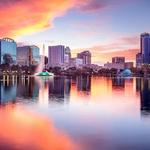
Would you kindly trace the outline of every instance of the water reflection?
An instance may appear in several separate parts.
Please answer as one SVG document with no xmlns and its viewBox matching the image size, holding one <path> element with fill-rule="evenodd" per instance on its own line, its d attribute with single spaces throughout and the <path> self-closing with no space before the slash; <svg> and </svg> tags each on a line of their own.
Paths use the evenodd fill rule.
<svg viewBox="0 0 150 150">
<path fill-rule="evenodd" d="M 78 94 L 78 96 L 83 93 L 87 92 L 87 96 L 91 93 L 91 83 L 96 84 L 95 81 L 98 83 L 103 85 L 98 87 L 101 88 L 102 86 L 103 91 L 106 85 L 108 93 L 111 90 L 115 92 L 118 89 L 123 92 L 130 92 L 129 85 L 132 89 L 133 87 L 133 79 L 115 78 L 107 78 L 103 80 L 99 83 L 96 80 L 96 78 L 92 78 L 88 76 L 80 76 L 70 79 L 72 78 L 61 77 L 47 78 L 29 77 L 23 78 L 11 77 L 11 78 L 6 76 L 3 79 L 0 83 L 0 100 L 1 104 L 6 103 L 9 101 L 14 101 L 21 98 L 22 99 L 44 100 L 47 104 L 51 101 L 56 101 L 62 103 L 63 101 L 68 102 L 69 102 L 71 91 L 79 93 Z M 140 93 L 141 105 L 141 110 L 150 110 L 150 79 L 145 79 L 137 78 L 135 79 L 136 83 L 136 91 Z M 96 91 L 97 91 L 94 84 L 92 88 L 93 89 L 92 94 Z M 112 89 L 110 89 L 110 84 L 112 85 Z"/>
<path fill-rule="evenodd" d="M 56 101 L 61 103 L 65 101 L 65 102 L 69 102 L 71 90 L 75 92 L 76 91 L 80 93 L 79 95 L 85 92 L 88 92 L 88 95 L 91 91 L 91 85 L 92 81 L 91 82 L 91 77 L 87 76 L 78 76 L 80 77 L 72 78 L 61 77 L 47 78 L 28 77 L 24 78 L 8 77 L 4 77 L 2 81 L 0 83 L 0 100 L 1 104 L 6 103 L 9 101 L 14 101 L 21 98 L 24 99 L 35 99 L 40 101 L 44 100 L 47 104 L 51 101 Z M 141 105 L 141 110 L 145 110 L 149 111 L 150 109 L 150 80 L 146 79 L 136 78 L 136 91 L 140 93 Z M 124 93 L 127 89 L 129 93 L 132 90 L 128 90 L 130 85 L 132 89 L 133 87 L 133 79 L 115 78 L 107 78 L 107 79 L 104 86 L 103 84 L 103 90 L 105 86 L 111 87 L 110 86 L 110 81 L 112 81 L 112 91 L 115 91 L 114 92 L 118 89 Z M 107 92 L 109 92 L 109 90 L 107 87 Z M 93 78 L 92 80 L 96 80 L 96 77 L 95 79 Z M 103 83 L 104 79 L 101 83 L 102 85 Z"/>
<path fill-rule="evenodd" d="M 91 77 L 89 76 L 78 76 L 76 79 L 77 83 L 77 87 L 78 91 L 88 91 L 88 93 L 91 89 Z"/>
<path fill-rule="evenodd" d="M 17 83 L 17 97 L 28 98 L 34 98 L 39 96 L 39 87 L 38 82 L 34 79 L 36 78 L 30 77 L 27 77 L 23 78 L 18 78 Z"/>
<path fill-rule="evenodd" d="M 74 146 L 74 142 L 72 140 L 76 141 L 82 150 L 105 149 L 109 150 L 126 149 L 137 149 L 142 150 L 150 147 L 149 141 L 150 137 L 150 115 L 148 115 L 150 110 L 150 79 L 134 78 L 109 78 L 99 77 L 79 76 L 74 78 L 62 77 L 43 77 L 11 78 L 7 77 L 0 82 L 0 88 L 1 104 L 6 104 L 0 108 L 0 117 L 1 125 L 5 127 L 0 130 L 0 149 L 8 149 L 1 146 L 8 146 L 13 145 L 18 147 L 22 146 L 26 149 L 68 149 L 72 150 Z M 146 115 L 149 120 L 142 117 Z M 19 99 L 19 102 L 17 106 L 14 101 L 18 102 Z M 52 107 L 43 107 L 43 105 L 50 106 Z M 23 102 L 27 100 L 27 104 Z M 54 124 L 50 121 L 53 120 Z M 51 145 L 47 144 L 50 142 Z M 60 132 L 60 130 L 65 132 Z"/>
<path fill-rule="evenodd" d="M 141 107 L 142 115 L 146 115 L 149 114 L 150 116 L 150 81 L 149 79 L 145 79 L 137 78 L 136 81 L 136 87 L 137 91 L 140 91 Z"/>
<path fill-rule="evenodd" d="M 64 77 L 54 77 L 51 83 L 50 81 L 48 84 L 49 88 L 49 97 L 50 101 L 55 101 L 53 100 L 61 102 L 65 101 L 69 101 L 69 98 L 71 86 L 71 79 L 68 79 Z"/>
<path fill-rule="evenodd" d="M 3 81 L 0 81 L 0 104 L 1 104 L 11 101 L 15 101 L 16 99 L 17 88 L 16 87 L 16 82 L 15 78 L 9 78 L 8 76 L 4 76 Z"/>
<path fill-rule="evenodd" d="M 67 135 L 61 131 L 57 130 L 50 119 L 43 117 L 38 114 L 36 114 L 29 110 L 23 107 L 18 107 L 15 105 L 9 105 L 0 109 L 0 120 L 2 128 L 0 128 L 0 149 L 3 150 L 55 150 L 74 150 L 76 146 L 75 146 L 74 142 L 70 139 L 68 135 Z"/>
<path fill-rule="evenodd" d="M 119 78 L 112 78 L 112 84 L 113 88 L 124 88 L 125 86 L 125 79 L 123 78 L 117 77 Z"/>
</svg>

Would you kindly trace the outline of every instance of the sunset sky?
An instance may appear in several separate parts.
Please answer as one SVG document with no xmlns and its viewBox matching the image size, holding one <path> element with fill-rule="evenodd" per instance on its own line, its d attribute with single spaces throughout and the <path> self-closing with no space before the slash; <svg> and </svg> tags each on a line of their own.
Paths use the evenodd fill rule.
<svg viewBox="0 0 150 150">
<path fill-rule="evenodd" d="M 101 64 L 109 60 L 110 61 L 112 56 L 125 56 L 127 60 L 135 60 L 135 55 L 139 50 L 139 37 L 140 33 L 145 32 L 150 32 L 150 19 L 149 12 L 150 0 L 0 0 L 0 19 L 1 17 L 0 26 L 0 38 L 7 37 L 14 38 L 17 42 L 34 44 L 41 45 L 44 43 L 47 45 L 53 45 L 60 44 L 68 46 L 72 49 L 73 56 L 78 52 L 82 50 L 90 50 L 92 53 L 92 62 L 95 63 Z"/>
</svg>

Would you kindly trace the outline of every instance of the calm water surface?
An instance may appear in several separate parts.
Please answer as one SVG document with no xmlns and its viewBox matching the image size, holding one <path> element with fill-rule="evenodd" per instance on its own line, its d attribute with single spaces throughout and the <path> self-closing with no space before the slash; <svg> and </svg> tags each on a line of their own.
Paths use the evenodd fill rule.
<svg viewBox="0 0 150 150">
<path fill-rule="evenodd" d="M 18 79 L 14 77 L 13 78 L 5 77 L 0 81 L 0 121 L 1 125 L 0 132 L 0 149 L 9 150 L 48 150 L 52 149 L 57 150 L 134 150 L 150 150 L 150 80 L 138 78 L 123 78 L 85 77 L 80 76 L 72 79 L 63 77 L 46 78 L 34 77 L 22 78 Z"/>
</svg>

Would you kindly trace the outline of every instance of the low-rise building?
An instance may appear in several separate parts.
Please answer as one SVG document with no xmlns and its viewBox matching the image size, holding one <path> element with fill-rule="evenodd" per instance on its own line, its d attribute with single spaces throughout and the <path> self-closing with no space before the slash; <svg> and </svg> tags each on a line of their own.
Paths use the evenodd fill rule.
<svg viewBox="0 0 150 150">
<path fill-rule="evenodd" d="M 132 69 L 134 67 L 134 63 L 132 62 L 125 62 L 125 67 L 123 68 L 128 69 Z"/>
<path fill-rule="evenodd" d="M 70 61 L 70 66 L 73 67 L 78 67 L 76 68 L 81 67 L 83 66 L 83 59 L 77 58 L 71 58 Z"/>
<path fill-rule="evenodd" d="M 125 66 L 124 67 L 124 63 L 114 63 L 106 62 L 108 63 L 104 64 L 104 68 L 108 69 L 112 69 L 113 68 L 119 70 L 123 70 Z"/>
<path fill-rule="evenodd" d="M 113 57 L 112 59 L 112 63 L 118 63 L 116 64 L 125 63 L 125 57 Z"/>
</svg>

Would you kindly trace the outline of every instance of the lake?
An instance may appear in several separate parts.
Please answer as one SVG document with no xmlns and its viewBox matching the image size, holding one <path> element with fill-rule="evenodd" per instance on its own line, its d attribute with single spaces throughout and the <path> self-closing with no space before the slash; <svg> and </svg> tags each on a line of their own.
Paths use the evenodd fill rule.
<svg viewBox="0 0 150 150">
<path fill-rule="evenodd" d="M 9 150 L 48 150 L 52 149 L 57 150 L 134 150 L 150 150 L 150 80 L 141 78 L 116 78 L 96 77 L 80 76 L 72 78 L 62 77 L 28 77 L 24 78 L 10 77 L 12 78 L 6 76 L 0 81 L 0 121 L 1 125 L 0 132 L 0 149 Z"/>
</svg>

